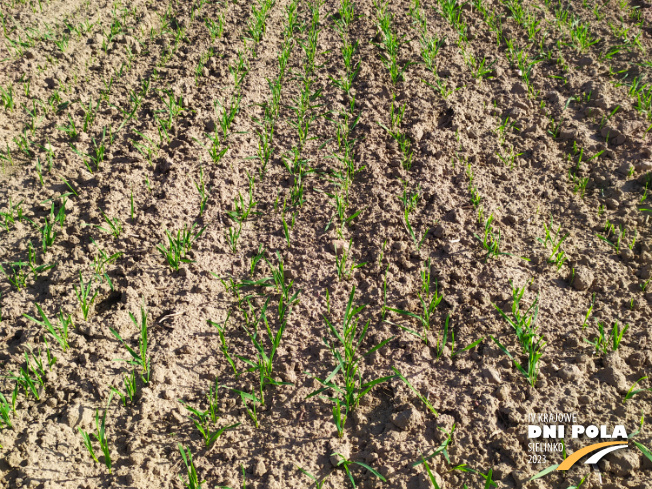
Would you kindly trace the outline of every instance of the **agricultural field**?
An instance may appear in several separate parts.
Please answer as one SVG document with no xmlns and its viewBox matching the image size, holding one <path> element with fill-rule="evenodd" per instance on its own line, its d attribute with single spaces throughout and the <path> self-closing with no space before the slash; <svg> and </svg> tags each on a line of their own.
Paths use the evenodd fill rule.
<svg viewBox="0 0 652 489">
<path fill-rule="evenodd" d="M 10 488 L 398 488 L 649 488 L 652 470 L 652 194 L 652 24 L 652 6 L 644 1 L 610 0 L 331 0 L 117 1 L 2 0 L 0 54 L 0 486 Z M 625 427 L 626 445 L 594 462 L 556 471 L 584 446 L 617 438 L 617 426 Z M 532 438 L 532 425 L 566 425 L 556 438 Z M 599 436 L 571 436 L 571 425 L 603 427 Z"/>
</svg>

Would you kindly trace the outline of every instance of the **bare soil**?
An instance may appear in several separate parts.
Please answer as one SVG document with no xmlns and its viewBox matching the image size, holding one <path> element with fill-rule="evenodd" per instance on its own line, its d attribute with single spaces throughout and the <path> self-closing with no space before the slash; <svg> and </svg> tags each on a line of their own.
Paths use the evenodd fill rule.
<svg viewBox="0 0 652 489">
<path fill-rule="evenodd" d="M 577 413 L 582 424 L 625 425 L 629 434 L 644 426 L 634 440 L 651 447 L 649 390 L 623 401 L 634 382 L 649 374 L 652 363 L 652 282 L 652 235 L 646 185 L 652 178 L 650 111 L 640 111 L 630 83 L 648 83 L 652 8 L 646 2 L 571 2 L 568 6 L 600 41 L 580 52 L 557 26 L 554 4 L 522 2 L 542 23 L 531 39 L 501 2 L 484 1 L 484 7 L 502 17 L 503 37 L 499 43 L 473 1 L 460 10 L 468 26 L 466 51 L 491 66 L 487 76 L 476 78 L 458 44 L 459 35 L 431 1 L 422 7 L 431 34 L 445 40 L 436 59 L 437 73 L 451 91 L 446 98 L 432 88 L 436 78 L 421 62 L 419 36 L 406 1 L 390 3 L 395 33 L 403 37 L 399 61 L 406 69 L 403 80 L 393 84 L 383 62 L 374 2 L 358 0 L 348 37 L 360 43 L 353 59 L 361 68 L 351 91 L 359 121 L 353 132 L 357 172 L 350 185 L 348 214 L 361 213 L 342 227 L 329 194 L 337 192 L 337 132 L 332 120 L 351 107 L 351 98 L 331 81 L 342 74 L 341 37 L 333 25 L 339 2 L 328 0 L 320 8 L 320 30 L 313 85 L 315 117 L 301 155 L 309 161 L 303 205 L 292 205 L 293 178 L 284 164 L 298 140 L 293 107 L 301 89 L 307 30 L 295 32 L 272 144 L 274 152 L 263 175 L 258 157 L 258 121 L 271 94 L 268 82 L 277 78 L 289 0 L 277 0 L 268 13 L 262 42 L 244 41 L 252 14 L 250 2 L 207 3 L 136 1 L 124 3 L 56 1 L 4 2 L 0 8 L 6 36 L 0 46 L 0 88 L 13 87 L 14 108 L 0 107 L 1 211 L 20 203 L 25 217 L 0 229 L 2 371 L 1 393 L 10 401 L 16 382 L 9 377 L 27 367 L 25 354 L 50 349 L 56 358 L 36 396 L 19 388 L 10 426 L 0 430 L 0 478 L 4 487 L 69 488 L 182 488 L 186 473 L 177 444 L 189 447 L 204 487 L 243 487 L 243 467 L 248 488 L 312 487 L 298 466 L 326 481 L 323 488 L 351 487 L 347 475 L 330 454 L 336 451 L 376 469 L 388 482 L 353 464 L 350 469 L 358 487 L 433 488 L 420 460 L 441 445 L 454 427 L 451 443 L 429 463 L 441 488 L 485 487 L 485 478 L 460 466 L 491 474 L 498 487 L 568 488 L 588 475 L 583 487 L 649 488 L 652 463 L 636 446 L 607 455 L 595 469 L 582 465 L 529 482 L 535 473 L 562 460 L 562 453 L 548 453 L 546 463 L 530 463 L 527 413 Z M 340 327 L 353 287 L 355 304 L 364 305 L 359 326 L 369 325 L 359 353 L 391 338 L 385 346 L 360 361 L 362 379 L 392 376 L 395 366 L 432 405 L 438 417 L 397 377 L 376 385 L 349 417 L 340 438 L 333 422 L 331 402 L 318 396 L 306 398 L 337 365 L 324 340 L 335 341 L 326 320 Z M 236 390 L 256 393 L 258 378 L 241 358 L 254 359 L 255 350 L 244 326 L 268 302 L 267 318 L 274 333 L 280 329 L 278 289 L 256 285 L 229 289 L 229 284 L 270 277 L 280 258 L 298 301 L 289 309 L 282 340 L 273 360 L 275 385 L 266 385 L 256 428 Z M 113 386 L 123 392 L 129 354 L 109 328 L 137 349 L 139 332 L 128 313 L 139 319 L 142 306 L 148 314 L 150 382 L 138 378 L 136 398 L 125 406 L 115 395 L 107 410 L 107 433 L 113 464 L 112 473 L 89 457 L 78 428 L 94 433 L 96 409 L 102 416 Z M 521 365 L 528 365 L 512 328 L 496 309 L 512 312 L 512 285 L 525 288 L 522 310 L 538 300 L 537 331 L 546 341 L 534 387 L 490 337 L 501 342 Z M 238 52 L 248 59 L 240 109 L 223 144 L 229 149 L 216 165 L 205 148 L 218 122 L 215 100 L 226 101 L 232 95 Z M 207 409 L 206 394 L 218 379 L 220 427 L 241 423 L 207 447 L 180 400 L 200 410 Z M 398 325 L 421 332 L 418 320 L 382 307 L 421 313 L 421 274 L 428 260 L 442 300 L 435 310 L 426 343 Z M 193 225 L 203 230 L 178 270 L 172 270 L 156 246 L 167 243 L 166 229 L 173 233 Z M 413 145 L 411 169 L 402 167 L 400 149 L 379 123 L 388 126 L 392 96 L 406 110 L 401 128 Z M 67 351 L 25 314 L 39 318 L 36 303 L 53 322 L 61 311 L 73 319 Z M 239 194 L 248 203 L 249 177 L 255 177 L 254 206 L 233 252 L 227 238 Z M 524 48 L 534 60 L 544 48 L 553 54 L 533 65 L 529 90 L 518 67 L 509 61 L 507 39 Z M 489 257 L 482 245 L 484 223 L 471 199 L 473 187 L 479 193 L 485 219 L 492 215 L 502 254 Z M 599 322 L 610 332 L 614 323 L 627 328 L 618 350 L 595 351 Z M 568 236 L 561 246 L 566 258 L 559 266 L 548 262 L 553 247 L 542 244 L 545 225 Z M 166 138 L 156 126 L 171 95 L 182 104 Z M 409 221 L 421 245 L 409 235 L 400 198 L 405 190 L 421 193 Z M 97 295 L 85 321 L 78 296 L 80 275 Z M 55 241 L 43 252 L 42 229 L 63 206 L 66 221 L 54 223 Z M 225 337 L 239 374 L 235 375 L 222 350 L 218 330 L 208 322 L 224 323 Z M 350 264 L 365 264 L 339 279 L 335 265 L 343 250 Z M 223 35 L 212 40 L 205 20 L 225 18 Z M 97 168 L 90 160 L 104 135 L 107 150 Z M 308 3 L 298 2 L 298 22 L 311 25 Z M 26 282 L 17 286 L 8 279 L 22 261 Z M 456 344 L 440 345 L 447 317 Z M 35 265 L 57 265 L 32 275 L 29 242 L 34 247 Z M 121 223 L 122 231 L 113 237 L 102 214 Z M 119 256 L 96 274 L 101 252 Z M 593 441 L 566 439 L 569 454 Z M 127 118 L 145 82 L 150 85 L 134 115 Z M 200 215 L 200 171 L 209 195 Z M 262 244 L 266 252 L 251 276 L 251 260 Z M 72 139 L 62 128 L 73 120 L 79 134 Z M 88 107 L 98 111 L 83 131 Z M 149 161 L 142 145 L 157 146 Z M 70 38 L 64 52 L 54 42 Z M 78 35 L 70 26 L 90 26 Z M 639 10 L 641 23 L 627 12 Z"/>
</svg>

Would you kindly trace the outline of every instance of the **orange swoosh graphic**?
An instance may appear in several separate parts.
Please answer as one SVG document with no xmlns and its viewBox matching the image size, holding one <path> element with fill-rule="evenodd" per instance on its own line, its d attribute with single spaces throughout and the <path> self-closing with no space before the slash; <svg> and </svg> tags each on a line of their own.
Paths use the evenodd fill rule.
<svg viewBox="0 0 652 489">
<path fill-rule="evenodd" d="M 567 458 L 558 466 L 556 470 L 567 470 L 571 468 L 577 461 L 585 455 L 601 448 L 613 445 L 621 444 L 622 445 L 627 442 L 618 441 L 620 442 L 606 442 L 594 444 L 590 445 L 579 450 L 571 455 Z"/>
</svg>

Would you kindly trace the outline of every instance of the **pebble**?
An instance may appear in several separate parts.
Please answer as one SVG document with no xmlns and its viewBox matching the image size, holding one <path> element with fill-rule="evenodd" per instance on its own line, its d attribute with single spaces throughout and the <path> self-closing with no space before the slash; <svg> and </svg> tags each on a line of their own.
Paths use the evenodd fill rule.
<svg viewBox="0 0 652 489">
<path fill-rule="evenodd" d="M 262 459 L 255 462 L 253 469 L 253 472 L 254 476 L 258 477 L 262 477 L 267 473 L 267 469 Z"/>
<path fill-rule="evenodd" d="M 624 450 L 618 450 L 609 456 L 609 472 L 621 477 L 628 477 L 640 468 L 640 458 L 635 452 L 626 449 Z"/>
<path fill-rule="evenodd" d="M 599 375 L 602 381 L 616 388 L 620 393 L 626 393 L 629 387 L 626 380 L 625 376 L 618 370 L 611 366 L 605 368 L 601 371 Z"/>
<path fill-rule="evenodd" d="M 79 402 L 69 408 L 65 421 L 68 426 L 72 428 L 76 428 L 77 426 L 86 427 L 91 426 L 93 420 L 94 414 L 92 409 L 82 406 Z"/>
<path fill-rule="evenodd" d="M 582 371 L 575 365 L 571 365 L 558 370 L 558 374 L 561 379 L 569 382 L 576 381 L 582 377 Z"/>
<path fill-rule="evenodd" d="M 501 384 L 502 380 L 499 373 L 495 368 L 491 367 L 487 367 L 482 371 L 483 377 L 485 377 L 490 383 L 497 384 Z"/>
<path fill-rule="evenodd" d="M 348 246 L 347 242 L 343 240 L 333 240 L 331 243 L 331 251 L 339 256 L 341 255 Z"/>
<path fill-rule="evenodd" d="M 646 172 L 648 171 L 652 171 L 652 161 L 648 160 L 640 160 L 635 162 L 634 163 L 634 168 L 638 171 Z"/>
<path fill-rule="evenodd" d="M 594 280 L 594 276 L 592 272 L 586 268 L 582 267 L 577 269 L 573 282 L 573 287 L 577 290 L 581 291 L 586 290 L 592 285 Z"/>
<path fill-rule="evenodd" d="M 600 133 L 603 138 L 608 138 L 612 144 L 619 145 L 624 143 L 626 138 L 624 134 L 622 134 L 618 129 L 608 126 L 602 128 Z"/>
<path fill-rule="evenodd" d="M 392 420 L 393 424 L 405 431 L 409 431 L 422 425 L 423 423 L 423 418 L 420 412 L 412 406 L 411 407 L 402 412 L 397 414 Z"/>
</svg>

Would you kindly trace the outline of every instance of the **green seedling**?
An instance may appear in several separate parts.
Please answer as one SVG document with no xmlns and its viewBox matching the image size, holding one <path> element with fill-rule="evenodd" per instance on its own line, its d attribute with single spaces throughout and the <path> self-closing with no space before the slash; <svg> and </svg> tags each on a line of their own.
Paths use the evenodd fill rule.
<svg viewBox="0 0 652 489">
<path fill-rule="evenodd" d="M 108 227 L 103 227 L 99 225 L 94 226 L 101 230 L 112 235 L 115 238 L 119 237 L 123 229 L 121 220 L 118 218 L 109 218 L 100 208 L 100 212 L 107 226 Z"/>
<path fill-rule="evenodd" d="M 68 339 L 68 330 L 71 325 L 74 327 L 72 320 L 71 315 L 65 316 L 61 310 L 59 314 L 59 326 L 53 325 L 44 312 L 39 304 L 35 304 L 42 320 L 39 320 L 27 314 L 22 315 L 39 325 L 45 327 L 52 336 L 59 344 L 64 352 L 69 348 Z"/>
<path fill-rule="evenodd" d="M 113 291 L 113 284 L 106 270 L 107 266 L 113 263 L 125 253 L 121 252 L 117 252 L 109 256 L 104 250 L 102 250 L 92 237 L 91 242 L 95 245 L 100 255 L 94 258 L 93 266 L 94 272 L 94 277 L 101 281 L 103 277 L 107 282 Z"/>
<path fill-rule="evenodd" d="M 90 311 L 94 303 L 99 291 L 97 289 L 91 294 L 92 290 L 93 278 L 92 276 L 89 281 L 85 283 L 83 278 L 81 270 L 79 273 L 79 289 L 77 286 L 73 286 L 81 308 L 84 320 L 87 320 Z"/>
<path fill-rule="evenodd" d="M 382 62 L 389 71 L 391 82 L 395 84 L 403 79 L 403 75 L 405 71 L 411 63 L 407 62 L 401 66 L 399 59 L 399 50 L 404 41 L 405 35 L 401 37 L 397 36 L 392 25 L 394 18 L 393 14 L 387 11 L 387 2 L 383 3 L 379 0 L 375 0 L 374 5 L 376 12 L 377 26 L 381 39 L 381 43 L 376 45 L 382 49 L 380 56 Z"/>
<path fill-rule="evenodd" d="M 223 427 L 215 431 L 211 431 L 211 420 L 214 424 L 219 417 L 216 413 L 216 406 L 212 403 L 207 411 L 200 411 L 190 406 L 182 400 L 178 401 L 191 413 L 190 418 L 204 438 L 205 447 L 209 448 L 225 431 L 233 429 L 240 425 L 240 423 Z M 217 390 L 217 386 L 216 384 L 215 395 Z M 213 401 L 212 400 L 209 396 L 209 401 Z"/>
<path fill-rule="evenodd" d="M 564 251 L 560 247 L 570 234 L 569 232 L 560 237 L 561 224 L 555 233 L 552 233 L 553 227 L 553 218 L 551 214 L 550 228 L 547 226 L 545 222 L 543 224 L 545 232 L 545 238 L 536 238 L 547 249 L 549 244 L 551 247 L 551 253 L 547 260 L 549 263 L 557 265 L 557 269 L 559 270 L 567 258 Z"/>
<path fill-rule="evenodd" d="M 15 106 L 13 86 L 10 85 L 6 88 L 0 86 L 0 105 L 4 107 L 5 112 L 8 110 L 13 112 Z"/>
<path fill-rule="evenodd" d="M 350 256 L 352 249 L 352 237 L 349 242 L 348 246 L 343 246 L 341 254 L 336 254 L 336 269 L 338 277 L 338 281 L 342 280 L 342 278 L 349 280 L 355 270 L 364 266 L 367 265 L 367 262 L 360 263 L 356 263 L 352 261 L 348 268 L 346 267 L 348 258 Z"/>
<path fill-rule="evenodd" d="M 53 246 L 58 232 L 54 231 L 55 217 L 51 212 L 49 219 L 46 217 L 43 227 L 40 229 L 42 242 L 42 247 L 43 253 L 46 253 L 49 247 Z"/>
<path fill-rule="evenodd" d="M 208 189 L 206 188 L 204 180 L 203 168 L 200 166 L 200 174 L 199 183 L 193 182 L 198 192 L 200 199 L 200 216 L 202 216 L 204 212 L 205 208 L 209 195 Z"/>
<path fill-rule="evenodd" d="M 12 405 L 10 404 L 2 393 L 0 393 L 0 424 L 9 429 L 13 428 L 13 425 L 11 421 L 10 414 L 12 410 Z"/>
<path fill-rule="evenodd" d="M 392 369 L 395 373 L 397 377 L 401 379 L 414 393 L 426 406 L 429 411 L 436 417 L 438 416 L 438 413 L 429 401 L 427 397 L 422 395 L 418 390 L 413 387 L 406 377 L 404 377 L 396 367 L 392 367 Z"/>
<path fill-rule="evenodd" d="M 591 341 L 585 338 L 585 341 L 595 347 L 595 353 L 601 353 L 606 354 L 609 346 L 610 346 L 612 351 L 616 351 L 619 347 L 625 332 L 629 329 L 629 325 L 627 323 L 624 328 L 620 329 L 616 320 L 611 330 L 607 335 L 604 323 L 600 322 L 598 324 L 598 335 L 594 341 Z"/>
<path fill-rule="evenodd" d="M 593 308 L 595 304 L 595 298 L 596 294 L 594 293 L 593 292 L 591 303 L 588 309 L 583 322 L 582 327 L 583 331 L 585 329 L 588 323 L 589 318 L 592 312 Z"/>
<path fill-rule="evenodd" d="M 651 278 L 640 284 L 639 285 L 641 289 L 642 292 L 645 292 L 647 289 L 649 283 L 652 279 L 652 278 Z"/>
<path fill-rule="evenodd" d="M 323 379 L 313 376 L 323 386 L 306 397 L 308 398 L 318 395 L 322 398 L 331 401 L 334 405 L 332 410 L 334 423 L 339 436 L 343 436 L 345 423 L 352 411 L 358 406 L 361 399 L 377 385 L 392 378 L 392 376 L 381 377 L 363 382 L 360 362 L 362 358 L 375 352 L 387 344 L 393 337 L 384 340 L 369 350 L 361 356 L 357 351 L 367 332 L 370 320 L 366 322 L 361 331 L 358 331 L 359 323 L 359 314 L 365 309 L 365 305 L 353 307 L 355 287 L 353 285 L 343 317 L 341 331 L 338 331 L 325 315 L 323 317 L 328 329 L 335 338 L 336 342 L 330 342 L 327 338 L 322 339 L 333 355 L 337 365 L 329 375 Z M 322 393 L 329 390 L 333 392 L 332 397 L 321 396 Z M 335 382 L 339 372 L 342 383 Z"/>
<path fill-rule="evenodd" d="M 625 403 L 634 396 L 638 394 L 643 392 L 650 391 L 652 392 L 652 388 L 635 389 L 636 385 L 638 384 L 644 380 L 648 379 L 648 376 L 644 376 L 639 379 L 631 386 L 622 402 Z"/>
<path fill-rule="evenodd" d="M 211 39 L 211 43 L 214 43 L 216 39 L 221 38 L 223 33 L 224 25 L 224 15 L 225 14 L 221 13 L 217 15 L 217 22 L 211 19 L 207 18 L 205 21 Z"/>
<path fill-rule="evenodd" d="M 493 213 L 484 221 L 484 229 L 483 238 L 474 233 L 474 235 L 481 243 L 486 252 L 484 260 L 486 262 L 491 257 L 495 257 L 503 255 L 512 256 L 510 253 L 502 252 L 500 250 L 500 245 L 502 238 L 500 229 L 496 233 L 492 223 L 494 218 Z"/>
<path fill-rule="evenodd" d="M 532 344 L 534 343 L 538 327 L 536 323 L 538 317 L 539 307 L 539 299 L 538 295 L 529 307 L 524 312 L 521 308 L 521 301 L 528 283 L 521 288 L 515 287 L 512 281 L 510 280 L 513 296 L 511 318 L 499 307 L 495 303 L 493 306 L 499 314 L 513 328 L 515 333 L 524 353 L 528 353 Z"/>
<path fill-rule="evenodd" d="M 532 387 L 535 387 L 539 371 L 539 362 L 546 344 L 543 336 L 540 336 L 528 346 L 528 362 L 525 368 L 516 360 L 502 344 L 491 335 L 489 336 L 507 356 L 513 363 L 517 370 L 525 376 Z"/>
<path fill-rule="evenodd" d="M 254 200 L 255 180 L 255 175 L 251 175 L 247 172 L 249 186 L 247 202 L 245 204 L 245 200 L 239 191 L 238 195 L 234 198 L 233 209 L 225 214 L 234 221 L 240 224 L 244 223 L 250 215 L 257 215 L 257 212 L 252 213 L 253 208 L 259 203 Z"/>
<path fill-rule="evenodd" d="M 438 483 L 437 484 L 437 480 L 432 472 L 428 463 L 425 459 L 422 458 L 422 462 L 424 466 L 424 467 L 434 489 L 440 489 L 440 487 Z"/>
<path fill-rule="evenodd" d="M 257 406 L 263 404 L 263 400 L 257 397 L 253 392 L 251 393 L 246 392 L 231 388 L 230 390 L 238 394 L 247 413 L 254 423 L 255 428 L 259 428 L 259 423 L 257 413 Z"/>
<path fill-rule="evenodd" d="M 192 138 L 203 148 L 207 151 L 213 163 L 218 164 L 229 149 L 228 145 L 223 146 L 218 133 L 217 125 L 213 134 L 206 134 L 206 138 L 207 137 L 211 143 L 207 146 L 200 141 L 195 138 Z"/>
<path fill-rule="evenodd" d="M 320 479 L 301 467 L 297 466 L 297 468 L 300 472 L 308 477 L 314 481 L 316 489 L 322 489 L 324 485 L 326 480 L 330 474 L 328 474 L 321 479 Z"/>
<path fill-rule="evenodd" d="M 225 237 L 227 241 L 232 252 L 235 254 L 237 250 L 237 243 L 241 235 L 242 229 L 242 223 L 238 223 L 237 228 L 234 226 L 228 228 L 225 232 Z"/>
<path fill-rule="evenodd" d="M 481 80 L 485 78 L 490 78 L 493 71 L 493 65 L 497 62 L 488 63 L 485 55 L 482 60 L 478 60 L 472 53 L 465 53 L 465 61 L 467 65 L 471 71 L 472 76 L 476 79 Z"/>
<path fill-rule="evenodd" d="M 250 274 L 253 279 L 255 271 L 255 270 L 258 263 L 265 258 L 266 252 L 265 248 L 264 248 L 263 244 L 259 244 L 259 246 L 258 250 L 256 254 L 252 256 L 251 260 L 250 269 Z"/>
<path fill-rule="evenodd" d="M 205 480 L 200 481 L 192 458 L 192 454 L 189 448 L 184 448 L 179 442 L 178 447 L 181 454 L 183 462 L 186 467 L 187 473 L 187 482 L 181 476 L 179 476 L 184 485 L 188 489 L 202 489 L 202 484 L 206 482 Z"/>
<path fill-rule="evenodd" d="M 606 228 L 607 232 L 607 236 L 615 234 L 615 240 L 612 240 L 605 236 L 599 234 L 595 235 L 614 249 L 616 253 L 620 253 L 620 248 L 622 241 L 626 234 L 626 230 L 622 224 L 617 230 L 614 225 L 608 222 Z"/>
<path fill-rule="evenodd" d="M 273 333 L 266 316 L 266 311 L 269 300 L 269 298 L 262 307 L 258 320 L 255 325 L 254 331 L 249 330 L 245 325 L 243 328 L 250 339 L 256 351 L 256 355 L 253 360 L 239 355 L 235 356 L 250 367 L 246 371 L 258 373 L 260 398 L 262 404 L 264 405 L 264 391 L 265 386 L 270 385 L 276 386 L 283 385 L 291 385 L 287 382 L 278 382 L 273 374 L 273 363 L 274 357 L 280 345 L 283 333 L 287 324 L 284 313 L 280 321 L 280 325 L 277 332 Z M 263 339 L 258 337 L 257 330 L 260 323 L 264 323 L 267 334 L 270 347 L 267 350 L 263 344 Z"/>
<path fill-rule="evenodd" d="M 292 289 L 294 285 L 294 280 L 286 281 L 284 265 L 280 252 L 277 251 L 276 254 L 278 262 L 278 267 L 274 267 L 266 258 L 265 260 L 272 271 L 272 278 L 277 292 L 280 296 L 278 307 L 278 315 L 280 323 L 284 322 L 286 316 L 289 312 L 292 306 L 299 302 L 298 296 L 302 291 L 302 289 L 298 289 L 292 293 Z"/>
<path fill-rule="evenodd" d="M 135 129 L 134 128 L 134 132 L 144 140 L 148 143 L 130 140 L 131 144 L 139 151 L 152 167 L 153 165 L 152 159 L 158 152 L 159 148 L 153 140 L 147 136 Z"/>
<path fill-rule="evenodd" d="M 217 98 L 214 103 L 214 106 L 220 128 L 222 129 L 223 138 L 226 139 L 229 134 L 230 128 L 235 118 L 239 112 L 241 99 L 242 96 L 238 93 L 232 95 L 231 99 L 228 105 L 223 105 Z M 218 105 L 220 109 L 218 111 Z"/>
<path fill-rule="evenodd" d="M 420 460 L 411 464 L 413 468 L 414 467 L 427 463 L 427 461 L 431 459 L 440 453 L 442 453 L 446 460 L 450 462 L 450 458 L 447 450 L 448 446 L 452 443 L 454 433 L 456 428 L 456 424 L 455 422 L 451 428 L 450 432 L 440 427 L 437 428 L 446 435 L 446 439 L 429 455 L 425 457 L 421 454 Z"/>
<path fill-rule="evenodd" d="M 0 212 L 0 216 L 4 217 L 4 226 L 7 232 L 9 232 L 9 225 L 15 226 L 16 221 L 21 222 L 25 219 L 24 212 L 22 208 L 23 200 L 14 205 L 10 196 L 9 201 L 6 212 Z"/>
<path fill-rule="evenodd" d="M 112 328 L 109 328 L 112 333 L 123 345 L 131 356 L 131 360 L 116 359 L 116 361 L 123 361 L 133 366 L 138 366 L 141 370 L 141 379 L 146 385 L 149 381 L 151 371 L 150 366 L 150 362 L 147 356 L 148 339 L 147 324 L 147 314 L 144 307 L 141 307 L 141 317 L 140 326 L 135 316 L 130 311 L 129 315 L 131 320 L 138 329 L 140 329 L 140 335 L 138 347 L 138 352 L 133 349 L 123 340 L 118 332 Z"/>
<path fill-rule="evenodd" d="M 239 374 L 236 368 L 235 363 L 229 352 L 228 347 L 225 336 L 225 331 L 227 323 L 231 313 L 229 312 L 226 319 L 222 324 L 215 322 L 211 320 L 207 320 L 208 324 L 215 327 L 217 329 L 220 339 L 220 348 L 225 357 L 229 363 L 234 372 L 237 378 Z"/>
<path fill-rule="evenodd" d="M 433 277 L 431 277 L 431 264 L 429 258 L 424 267 L 420 272 L 421 280 L 421 290 L 418 294 L 422 309 L 421 315 L 400 309 L 387 307 L 386 310 L 416 319 L 421 326 L 421 332 L 399 324 L 396 324 L 386 320 L 385 322 L 399 327 L 409 333 L 419 338 L 426 344 L 428 344 L 428 333 L 431 329 L 431 325 L 434 313 L 443 298 L 442 294 L 438 293 L 437 279 L 434 279 L 434 291 L 433 288 Z"/>
<path fill-rule="evenodd" d="M 381 481 L 386 482 L 386 480 L 381 474 L 371 467 L 363 462 L 355 461 L 348 460 L 345 456 L 338 452 L 334 452 L 331 456 L 335 456 L 339 459 L 337 467 L 343 467 L 347 475 L 352 484 L 353 488 L 357 487 L 354 480 L 353 476 L 349 467 L 352 465 L 357 465 L 365 469 L 376 477 L 380 479 Z"/>
<path fill-rule="evenodd" d="M 252 12 L 248 22 L 247 34 L 249 35 L 249 39 L 256 43 L 260 43 L 265 32 L 267 15 L 274 3 L 274 0 L 257 0 L 256 4 L 252 4 L 251 8 Z"/>
<path fill-rule="evenodd" d="M 5 266 L 9 267 L 9 273 L 0 263 L 0 270 L 7 278 L 10 283 L 19 290 L 25 287 L 27 282 L 28 275 L 24 268 L 29 264 L 25 262 L 5 262 Z"/>
<path fill-rule="evenodd" d="M 111 391 L 117 394 L 120 398 L 124 406 L 126 406 L 128 401 L 133 403 L 135 397 L 137 392 L 136 375 L 135 370 L 132 370 L 131 374 L 126 374 L 123 380 L 125 388 L 125 392 L 124 394 L 115 387 L 111 387 Z"/>
<path fill-rule="evenodd" d="M 93 435 L 100 445 L 100 448 L 104 456 L 104 462 L 110 474 L 112 473 L 112 462 L 107 438 L 106 425 L 106 416 L 114 394 L 112 390 L 100 423 L 99 410 L 96 410 L 96 433 Z M 90 435 L 79 426 L 78 430 L 83 438 L 84 444 L 92 458 L 97 464 L 99 461 L 94 451 L 91 440 Z"/>
<path fill-rule="evenodd" d="M 172 270 L 178 270 L 181 263 L 193 263 L 193 261 L 184 257 L 192 247 L 195 241 L 202 235 L 207 226 L 202 227 L 199 231 L 193 232 L 196 226 L 196 223 L 189 228 L 185 224 L 183 229 L 178 231 L 175 235 L 166 230 L 166 235 L 168 239 L 168 246 L 161 244 L 157 244 L 157 249 L 165 258 Z"/>
</svg>

